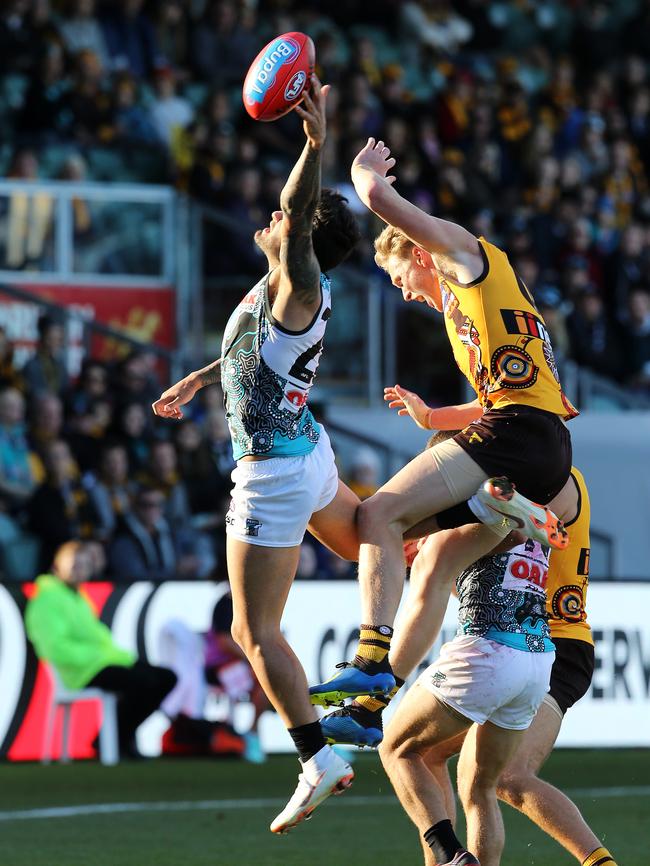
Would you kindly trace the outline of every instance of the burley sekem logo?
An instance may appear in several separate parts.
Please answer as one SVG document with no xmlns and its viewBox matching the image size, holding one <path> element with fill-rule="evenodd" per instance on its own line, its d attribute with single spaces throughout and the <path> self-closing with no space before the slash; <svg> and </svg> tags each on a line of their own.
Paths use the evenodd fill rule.
<svg viewBox="0 0 650 866">
<path fill-rule="evenodd" d="M 260 60 L 248 81 L 245 96 L 248 101 L 258 103 L 262 102 L 267 91 L 275 81 L 277 73 L 281 66 L 291 62 L 299 55 L 300 47 L 296 41 L 290 38 L 283 38 L 273 42 Z"/>
</svg>

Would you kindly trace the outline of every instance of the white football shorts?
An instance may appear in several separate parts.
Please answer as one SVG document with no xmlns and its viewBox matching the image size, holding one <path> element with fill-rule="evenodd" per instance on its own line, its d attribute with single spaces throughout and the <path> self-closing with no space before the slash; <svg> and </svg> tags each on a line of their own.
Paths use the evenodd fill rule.
<svg viewBox="0 0 650 866">
<path fill-rule="evenodd" d="M 529 727 L 549 688 L 551 670 L 555 657 L 555 652 L 532 653 L 513 648 L 482 637 L 466 635 L 455 637 L 441 648 L 440 656 L 419 676 L 418 683 L 442 702 L 477 724 L 489 721 L 498 727 L 515 730 L 523 730 Z"/>
<path fill-rule="evenodd" d="M 321 425 L 319 442 L 310 454 L 293 457 L 280 457 L 256 461 L 239 461 L 231 476 L 234 486 L 229 510 L 226 516 L 226 531 L 228 535 L 250 544 L 269 547 L 288 547 L 301 545 L 311 515 L 327 506 L 334 498 L 338 490 L 338 471 L 328 435 Z"/>
</svg>

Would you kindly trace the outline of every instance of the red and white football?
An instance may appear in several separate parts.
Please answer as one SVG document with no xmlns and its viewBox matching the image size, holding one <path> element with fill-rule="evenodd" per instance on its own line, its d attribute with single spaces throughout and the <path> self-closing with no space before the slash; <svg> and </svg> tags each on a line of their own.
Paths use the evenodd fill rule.
<svg viewBox="0 0 650 866">
<path fill-rule="evenodd" d="M 300 103 L 314 69 L 315 55 L 314 45 L 310 37 L 300 32 L 288 32 L 275 38 L 266 45 L 251 64 L 243 86 L 243 100 L 246 111 L 253 118 L 260 121 L 273 121 L 286 114 Z"/>
</svg>

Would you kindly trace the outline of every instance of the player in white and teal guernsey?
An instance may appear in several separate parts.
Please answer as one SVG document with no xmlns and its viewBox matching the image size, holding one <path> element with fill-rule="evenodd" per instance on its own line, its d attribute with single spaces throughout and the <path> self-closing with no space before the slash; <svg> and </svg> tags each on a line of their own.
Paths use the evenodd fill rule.
<svg viewBox="0 0 650 866">
<path fill-rule="evenodd" d="M 302 119 L 307 142 L 282 191 L 279 210 L 273 213 L 268 226 L 255 232 L 254 241 L 267 258 L 268 272 L 246 295 L 230 317 L 224 335 L 220 358 L 205 368 L 190 374 L 165 392 L 153 407 L 158 416 L 182 418 L 182 405 L 190 401 L 199 388 L 221 381 L 236 464 L 231 505 L 226 519 L 228 568 L 233 600 L 233 630 L 268 697 L 292 736 L 303 768 L 297 788 L 286 807 L 271 824 L 272 832 L 283 833 L 305 818 L 330 794 L 350 786 L 353 776 L 350 766 L 327 745 L 309 697 L 304 670 L 283 636 L 280 625 L 286 599 L 297 568 L 300 547 L 306 528 L 340 554 L 356 560 L 359 545 L 354 521 L 359 499 L 340 481 L 327 434 L 306 405 L 319 362 L 332 303 L 328 272 L 348 256 L 360 235 L 345 198 L 320 186 L 321 151 L 326 134 L 325 103 L 328 90 L 314 76 L 302 104 L 295 109 Z"/>
</svg>

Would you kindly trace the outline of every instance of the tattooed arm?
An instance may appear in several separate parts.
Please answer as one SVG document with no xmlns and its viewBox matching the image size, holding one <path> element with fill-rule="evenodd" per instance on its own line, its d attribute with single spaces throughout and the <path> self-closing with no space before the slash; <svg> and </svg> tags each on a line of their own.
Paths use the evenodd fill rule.
<svg viewBox="0 0 650 866">
<path fill-rule="evenodd" d="M 320 282 L 320 267 L 313 248 L 312 239 L 312 221 L 321 193 L 321 151 L 326 135 L 325 104 L 329 86 L 321 87 L 317 78 L 313 75 L 310 92 L 305 95 L 303 103 L 295 109 L 302 119 L 307 142 L 282 191 L 280 201 L 282 212 L 282 236 L 280 252 L 280 280 L 277 295 L 273 305 L 274 314 L 282 324 L 293 330 L 299 330 L 310 322 L 321 301 Z"/>
<path fill-rule="evenodd" d="M 152 404 L 153 413 L 160 417 L 181 420 L 183 416 L 181 406 L 191 401 L 197 391 L 206 386 L 220 382 L 220 374 L 219 367 L 222 359 L 218 359 L 200 370 L 192 372 L 164 392 L 159 399 Z"/>
</svg>

